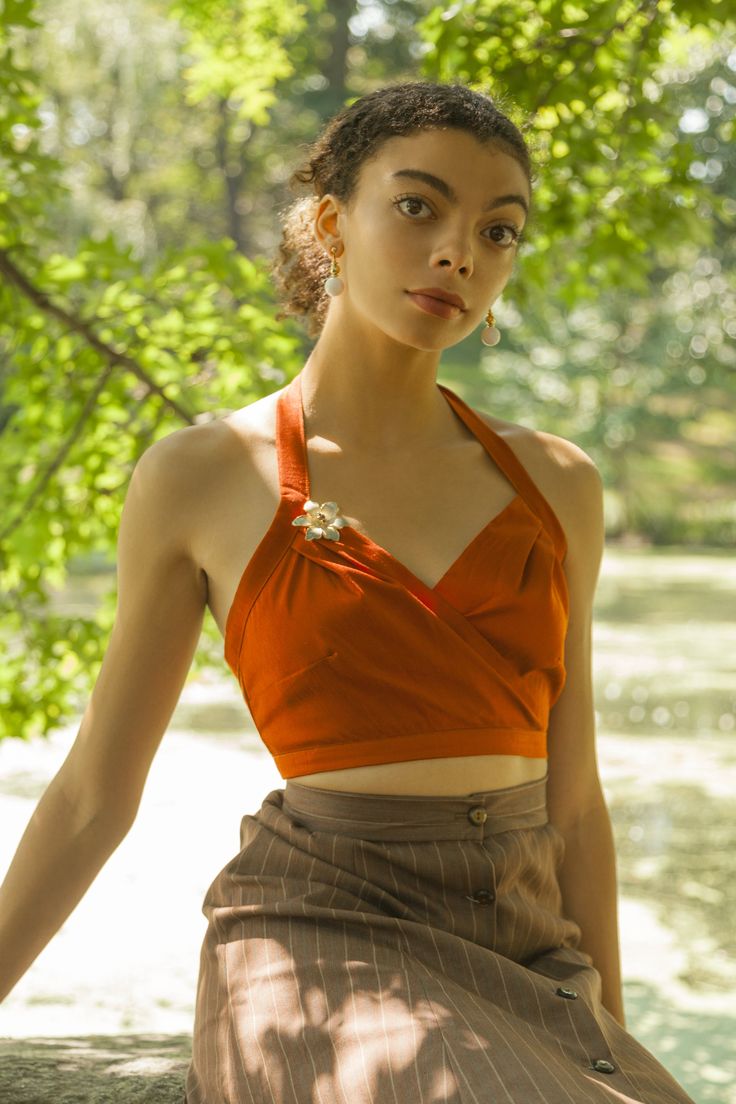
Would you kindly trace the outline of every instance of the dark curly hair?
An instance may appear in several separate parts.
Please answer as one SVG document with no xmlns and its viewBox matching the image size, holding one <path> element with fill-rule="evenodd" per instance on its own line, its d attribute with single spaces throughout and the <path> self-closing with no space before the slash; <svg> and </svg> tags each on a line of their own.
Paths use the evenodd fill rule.
<svg viewBox="0 0 736 1104">
<path fill-rule="evenodd" d="M 457 82 L 449 84 L 418 81 L 390 84 L 361 97 L 332 117 L 307 152 L 307 167 L 294 171 L 288 183 L 293 191 L 297 184 L 312 184 L 314 194 L 297 200 L 280 212 L 282 237 L 270 270 L 283 309 L 275 316 L 279 321 L 292 314 L 303 320 L 310 338 L 320 336 L 330 298 L 322 287 L 330 272 L 330 259 L 312 233 L 318 200 L 329 192 L 348 206 L 356 190 L 362 165 L 391 137 L 408 135 L 424 129 L 452 127 L 466 131 L 481 141 L 492 143 L 517 160 L 525 172 L 531 188 L 536 176 L 531 149 L 522 132 L 529 124 L 523 120 L 519 128 L 509 116 L 519 112 L 514 106 L 504 106 L 509 115 L 496 106 L 500 101 Z"/>
</svg>

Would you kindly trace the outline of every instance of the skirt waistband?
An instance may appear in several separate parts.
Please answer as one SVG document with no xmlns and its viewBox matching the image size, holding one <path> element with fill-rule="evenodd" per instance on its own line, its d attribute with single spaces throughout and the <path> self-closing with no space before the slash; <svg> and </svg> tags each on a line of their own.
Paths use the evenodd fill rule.
<svg viewBox="0 0 736 1104">
<path fill-rule="evenodd" d="M 390 795 L 324 790 L 287 780 L 283 791 L 283 809 L 311 830 L 324 830 L 364 839 L 481 839 L 496 832 L 543 825 L 547 822 L 546 777 L 506 788 L 473 793 L 467 796 Z"/>
</svg>

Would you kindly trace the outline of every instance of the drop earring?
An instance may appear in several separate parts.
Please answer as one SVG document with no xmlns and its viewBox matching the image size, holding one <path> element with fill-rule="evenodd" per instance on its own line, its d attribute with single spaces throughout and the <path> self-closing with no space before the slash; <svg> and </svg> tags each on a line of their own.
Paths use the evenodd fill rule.
<svg viewBox="0 0 736 1104">
<path fill-rule="evenodd" d="M 500 340 L 500 332 L 495 325 L 495 319 L 492 311 L 490 308 L 485 319 L 487 328 L 481 333 L 481 341 L 488 346 L 495 346 Z"/>
<path fill-rule="evenodd" d="M 344 290 L 344 281 L 339 277 L 340 267 L 336 257 L 336 247 L 331 247 L 332 260 L 330 276 L 324 281 L 324 289 L 327 294 L 332 297 L 340 295 Z"/>
</svg>

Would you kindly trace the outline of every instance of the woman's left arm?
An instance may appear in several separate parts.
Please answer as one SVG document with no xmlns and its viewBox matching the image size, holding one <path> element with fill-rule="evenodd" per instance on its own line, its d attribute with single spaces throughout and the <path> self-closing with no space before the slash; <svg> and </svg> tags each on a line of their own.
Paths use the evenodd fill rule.
<svg viewBox="0 0 736 1104">
<path fill-rule="evenodd" d="M 548 732 L 548 766 L 547 799 L 549 819 L 565 838 L 565 853 L 558 875 L 565 916 L 577 922 L 582 932 L 580 949 L 589 954 L 602 979 L 602 1004 L 625 1027 L 619 944 L 616 859 L 612 825 L 599 778 L 596 754 L 591 645 L 592 608 L 605 542 L 602 479 L 593 461 L 578 447 L 567 442 L 564 476 L 566 483 L 558 511 L 569 544 L 564 563 L 569 595 L 569 619 L 565 645 L 566 684 L 550 713 Z"/>
</svg>

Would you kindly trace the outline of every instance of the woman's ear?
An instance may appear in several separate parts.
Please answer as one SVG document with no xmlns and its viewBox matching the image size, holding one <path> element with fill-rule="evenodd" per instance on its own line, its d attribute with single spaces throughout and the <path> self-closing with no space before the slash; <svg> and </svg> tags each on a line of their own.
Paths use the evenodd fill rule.
<svg viewBox="0 0 736 1104">
<path fill-rule="evenodd" d="M 338 242 L 340 238 L 339 217 L 340 213 L 337 200 L 327 192 L 319 201 L 315 215 L 313 230 L 315 238 L 327 249 L 334 243 Z"/>
</svg>

